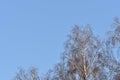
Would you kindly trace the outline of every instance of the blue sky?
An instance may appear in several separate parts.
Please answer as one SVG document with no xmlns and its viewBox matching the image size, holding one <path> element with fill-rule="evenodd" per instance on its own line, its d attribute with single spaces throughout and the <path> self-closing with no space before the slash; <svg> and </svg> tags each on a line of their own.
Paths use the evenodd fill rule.
<svg viewBox="0 0 120 80">
<path fill-rule="evenodd" d="M 45 73 L 48 69 L 53 67 L 59 60 L 60 59 L 60 55 L 64 50 L 64 45 L 63 45 L 67 38 L 67 35 L 75 24 L 78 25 L 83 25 L 90 24 L 92 28 L 96 35 L 100 35 L 101 37 L 105 36 L 104 33 L 108 30 L 109 30 L 114 18 L 115 17 L 120 15 L 120 4 L 119 6 L 120 0 L 0 0 L 0 76 L 0 80 L 11 80 L 15 75 L 15 74 L 20 66 L 26 69 L 30 67 L 30 66 L 34 66 L 38 68 L 40 72 L 41 73 Z"/>
</svg>

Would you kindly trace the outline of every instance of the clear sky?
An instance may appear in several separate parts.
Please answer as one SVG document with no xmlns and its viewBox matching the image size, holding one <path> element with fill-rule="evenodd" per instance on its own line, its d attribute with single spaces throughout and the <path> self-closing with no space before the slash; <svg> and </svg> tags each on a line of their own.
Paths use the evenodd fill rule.
<svg viewBox="0 0 120 80">
<path fill-rule="evenodd" d="M 75 24 L 78 25 L 83 25 L 90 24 L 95 33 L 96 34 L 102 36 L 100 37 L 104 36 L 105 31 L 106 31 L 111 28 L 110 27 L 113 22 L 113 18 L 117 16 L 120 16 L 120 0 L 0 0 L 0 80 L 10 80 L 14 77 L 18 67 L 22 67 L 26 69 L 30 67 L 30 66 L 34 66 L 38 68 L 40 72 L 40 73 L 44 73 L 55 64 L 59 61 L 60 57 L 60 52 L 61 54 L 64 50 L 64 45 L 63 45 L 66 40 L 67 35 Z"/>
</svg>

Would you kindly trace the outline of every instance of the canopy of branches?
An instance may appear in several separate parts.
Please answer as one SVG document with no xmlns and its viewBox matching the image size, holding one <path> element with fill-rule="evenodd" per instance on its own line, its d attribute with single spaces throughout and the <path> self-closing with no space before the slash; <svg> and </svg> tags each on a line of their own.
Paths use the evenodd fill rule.
<svg viewBox="0 0 120 80">
<path fill-rule="evenodd" d="M 23 69 L 19 71 L 14 79 L 15 80 L 120 80 L 120 59 L 115 57 L 115 55 L 119 55 L 120 45 L 120 22 L 118 18 L 116 18 L 114 24 L 114 29 L 111 31 L 107 32 L 108 36 L 107 36 L 106 40 L 102 40 L 95 36 L 92 31 L 90 27 L 88 25 L 84 27 L 74 26 L 74 27 L 71 32 L 72 33 L 68 35 L 68 39 L 65 44 L 64 52 L 61 55 L 61 62 L 60 62 L 51 70 L 47 72 L 45 76 L 39 76 L 36 69 L 33 68 L 29 71 L 31 72 L 25 73 Z"/>
</svg>

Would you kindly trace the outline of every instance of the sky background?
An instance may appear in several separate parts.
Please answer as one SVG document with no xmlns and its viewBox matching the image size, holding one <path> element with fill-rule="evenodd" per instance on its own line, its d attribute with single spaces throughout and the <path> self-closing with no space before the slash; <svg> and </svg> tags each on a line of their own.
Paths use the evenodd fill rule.
<svg viewBox="0 0 120 80">
<path fill-rule="evenodd" d="M 66 41 L 67 37 L 67 36 L 74 25 L 83 25 L 90 24 L 92 28 L 96 35 L 100 35 L 102 39 L 105 33 L 105 32 L 109 30 L 111 25 L 113 22 L 114 17 L 118 16 L 119 18 L 120 14 L 120 0 L 0 0 L 0 80 L 12 80 L 12 79 L 20 66 L 21 67 L 25 69 L 27 69 L 32 66 L 34 66 L 39 69 L 40 74 L 41 73 L 45 73 L 48 69 L 53 67 L 56 63 L 60 61 L 60 55 L 64 50 L 64 42 Z"/>
</svg>

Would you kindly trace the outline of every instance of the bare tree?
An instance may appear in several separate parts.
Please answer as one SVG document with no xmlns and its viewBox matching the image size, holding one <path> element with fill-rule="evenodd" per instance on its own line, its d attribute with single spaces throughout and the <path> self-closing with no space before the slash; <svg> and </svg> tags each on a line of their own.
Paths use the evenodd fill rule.
<svg viewBox="0 0 120 80">
<path fill-rule="evenodd" d="M 19 73 L 18 71 L 17 74 L 14 79 L 15 80 L 40 80 L 40 77 L 39 76 L 36 68 L 31 68 L 28 73 L 24 72 L 26 71 L 22 69 L 19 69 Z"/>
<path fill-rule="evenodd" d="M 110 60 L 108 60 L 109 62 L 108 67 L 109 65 L 109 74 L 110 72 L 109 76 L 113 76 L 111 78 L 111 80 L 113 80 L 114 77 L 114 80 L 118 80 L 118 76 L 120 72 L 120 57 L 119 59 L 120 53 L 120 22 L 119 18 L 115 18 L 115 21 L 113 25 L 114 29 L 113 30 L 108 32 L 109 34 L 108 39 L 106 41 L 106 46 L 107 54 L 108 54 L 112 57 L 108 59 Z"/>
<path fill-rule="evenodd" d="M 102 47 L 102 43 L 101 42 L 98 38 L 94 36 L 92 31 L 90 27 L 89 26 L 82 28 L 81 28 L 77 26 L 75 26 L 72 30 L 72 32 L 69 36 L 68 34 L 68 39 L 65 44 L 65 49 L 64 53 L 63 53 L 61 58 L 61 62 L 56 65 L 52 72 L 53 72 L 52 74 L 52 78 L 50 79 L 55 80 L 91 80 L 96 79 L 101 76 L 99 75 L 104 73 L 103 67 L 104 69 L 103 62 L 104 64 L 103 60 L 101 60 L 103 55 L 102 55 L 104 51 Z M 106 78 L 106 75 L 104 74 L 105 77 L 103 78 Z M 102 79 L 102 76 L 101 77 Z"/>
</svg>

